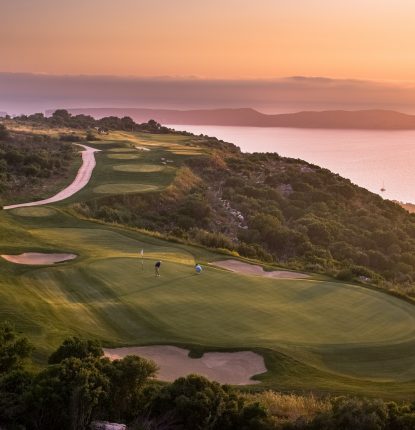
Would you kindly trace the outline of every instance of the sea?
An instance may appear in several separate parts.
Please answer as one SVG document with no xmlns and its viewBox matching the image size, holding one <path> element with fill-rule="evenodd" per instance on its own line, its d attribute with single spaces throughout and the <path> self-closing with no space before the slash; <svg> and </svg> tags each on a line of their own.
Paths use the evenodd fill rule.
<svg viewBox="0 0 415 430">
<path fill-rule="evenodd" d="M 233 143 L 240 147 L 243 152 L 275 152 L 282 156 L 301 159 L 313 164 L 326 168 L 379 195 L 386 199 L 395 200 L 406 203 L 415 203 L 415 131 L 392 131 L 305 129 L 269 127 L 211 126 L 179 125 L 168 125 L 177 130 L 184 130 L 197 134 L 203 134 L 216 137 L 225 141 Z"/>
</svg>

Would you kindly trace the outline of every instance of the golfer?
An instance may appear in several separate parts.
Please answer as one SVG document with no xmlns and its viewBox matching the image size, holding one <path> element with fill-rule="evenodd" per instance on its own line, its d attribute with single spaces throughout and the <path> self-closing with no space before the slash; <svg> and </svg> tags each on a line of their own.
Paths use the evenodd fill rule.
<svg viewBox="0 0 415 430">
<path fill-rule="evenodd" d="M 155 264 L 155 276 L 158 277 L 160 276 L 160 271 L 161 261 L 157 261 Z"/>
<path fill-rule="evenodd" d="M 197 274 L 200 274 L 202 271 L 203 270 L 200 264 L 196 264 L 195 266 L 195 270 Z"/>
</svg>

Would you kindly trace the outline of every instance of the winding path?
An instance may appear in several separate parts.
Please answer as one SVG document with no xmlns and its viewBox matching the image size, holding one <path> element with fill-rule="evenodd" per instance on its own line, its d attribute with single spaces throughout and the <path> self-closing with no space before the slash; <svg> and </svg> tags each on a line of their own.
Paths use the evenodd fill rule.
<svg viewBox="0 0 415 430">
<path fill-rule="evenodd" d="M 81 152 L 82 156 L 82 165 L 79 169 L 76 177 L 70 185 L 55 195 L 47 199 L 33 202 L 4 206 L 3 209 L 5 210 L 24 207 L 44 205 L 60 201 L 69 198 L 87 185 L 90 179 L 96 164 L 94 153 L 100 150 L 80 144 L 77 144 L 85 149 L 85 150 Z"/>
</svg>

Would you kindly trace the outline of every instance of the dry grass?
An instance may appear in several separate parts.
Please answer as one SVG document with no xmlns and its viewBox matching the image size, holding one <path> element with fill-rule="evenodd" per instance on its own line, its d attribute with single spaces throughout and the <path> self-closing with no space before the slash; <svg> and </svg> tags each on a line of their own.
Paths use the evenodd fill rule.
<svg viewBox="0 0 415 430">
<path fill-rule="evenodd" d="M 318 413 L 328 411 L 331 407 L 330 402 L 326 400 L 318 398 L 311 394 L 303 396 L 291 394 L 283 394 L 269 390 L 259 393 L 247 395 L 249 400 L 255 402 L 259 402 L 265 406 L 273 417 L 278 421 L 295 421 L 299 419 L 309 421 Z"/>
<path fill-rule="evenodd" d="M 201 179 L 192 172 L 192 170 L 187 167 L 181 167 L 177 172 L 175 178 L 172 183 L 167 189 L 167 197 L 175 200 L 182 197 L 188 193 L 192 188 L 197 186 L 201 183 Z"/>
</svg>

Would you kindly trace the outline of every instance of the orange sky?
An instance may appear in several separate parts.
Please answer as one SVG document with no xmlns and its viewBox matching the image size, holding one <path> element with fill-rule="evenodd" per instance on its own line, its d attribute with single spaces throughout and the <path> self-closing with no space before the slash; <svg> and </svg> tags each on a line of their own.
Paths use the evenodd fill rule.
<svg viewBox="0 0 415 430">
<path fill-rule="evenodd" d="M 212 78 L 264 78 L 297 75 L 376 79 L 415 80 L 415 24 L 415 0 L 405 0 L 214 0 L 74 0 L 68 1 L 46 0 L 0 0 L 0 71 L 64 74 L 102 74 L 148 76 L 196 76 Z"/>
</svg>

